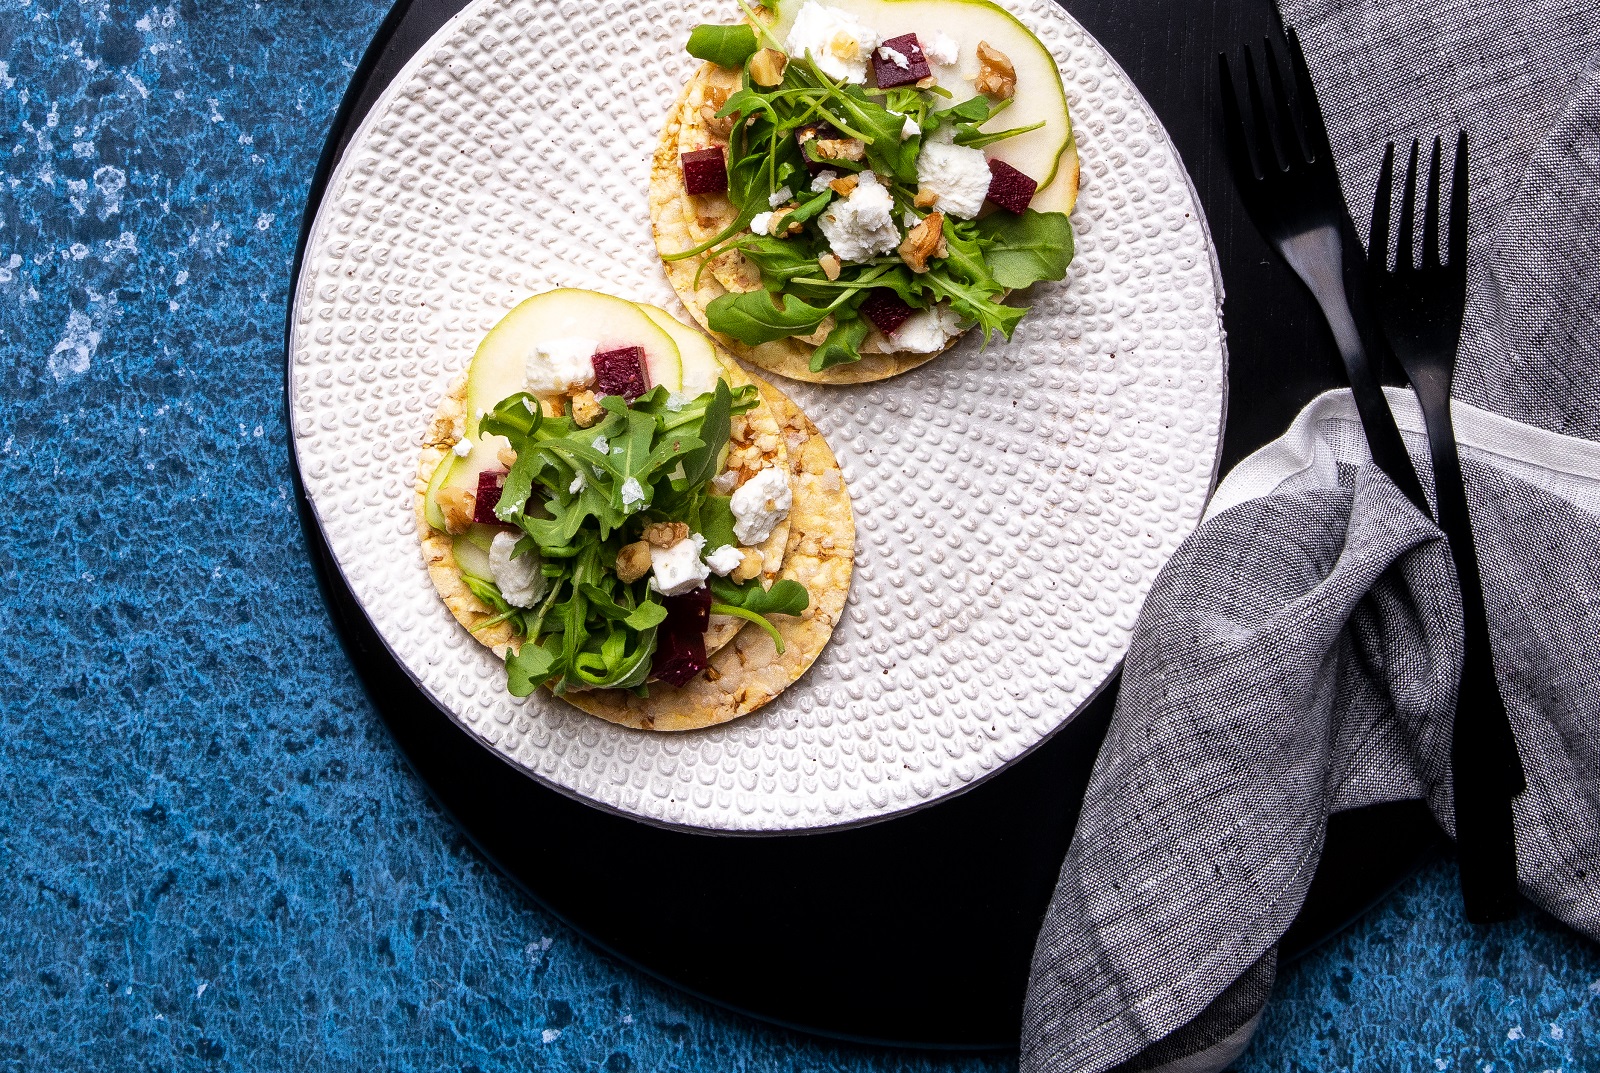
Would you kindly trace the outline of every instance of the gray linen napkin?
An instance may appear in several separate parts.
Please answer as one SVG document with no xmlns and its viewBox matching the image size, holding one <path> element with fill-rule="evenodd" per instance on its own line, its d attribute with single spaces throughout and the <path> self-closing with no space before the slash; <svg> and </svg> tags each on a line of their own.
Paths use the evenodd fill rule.
<svg viewBox="0 0 1600 1073">
<path fill-rule="evenodd" d="M 1130 642 L 1118 707 L 1037 945 L 1023 1023 L 1023 1073 L 1122 1069 L 1196 1072 L 1223 1069 L 1247 1045 L 1274 979 L 1277 943 L 1299 910 L 1320 854 L 1328 814 L 1386 800 L 1425 797 L 1446 831 L 1453 829 L 1448 743 L 1461 657 L 1458 595 L 1442 535 L 1368 461 L 1347 395 L 1315 402 L 1288 437 L 1243 463 L 1219 492 L 1212 514 L 1158 577 Z M 1585 61 L 1600 49 L 1600 12 L 1545 0 L 1509 11 L 1486 0 L 1376 0 L 1347 6 L 1322 0 L 1279 0 L 1305 41 L 1352 206 L 1369 206 L 1384 142 L 1468 128 L 1473 141 L 1473 267 L 1457 397 L 1457 416 L 1500 680 L 1530 784 L 1515 806 L 1521 890 L 1537 905 L 1593 937 L 1600 935 L 1600 674 L 1592 649 L 1600 630 L 1600 445 L 1600 273 L 1600 68 Z M 1390 397 L 1424 475 L 1425 445 L 1413 400 L 1398 392 Z"/>
</svg>

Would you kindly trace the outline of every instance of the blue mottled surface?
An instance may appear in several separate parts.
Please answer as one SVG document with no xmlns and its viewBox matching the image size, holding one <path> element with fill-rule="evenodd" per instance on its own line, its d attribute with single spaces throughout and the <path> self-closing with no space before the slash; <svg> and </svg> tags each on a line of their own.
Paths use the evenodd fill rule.
<svg viewBox="0 0 1600 1073">
<path fill-rule="evenodd" d="M 368 0 L 138 6 L 119 3 L 0 0 L 0 482 L 11 497 L 0 527 L 0 1068 L 7 1070 L 365 1069 L 446 1070 L 906 1070 L 1011 1068 L 1010 1058 L 952 1059 L 842 1047 L 763 1027 L 687 999 L 608 960 L 529 903 L 467 848 L 410 774 L 360 691 L 321 606 L 292 509 L 281 407 L 281 330 L 298 215 L 325 128 L 383 5 Z M 1287 971 L 1243 1069 L 1581 1070 L 1600 1068 L 1592 1014 L 1600 1000 L 1600 955 L 1537 914 L 1479 937 L 1456 912 L 1451 865 L 1429 867 L 1347 937 Z"/>
</svg>

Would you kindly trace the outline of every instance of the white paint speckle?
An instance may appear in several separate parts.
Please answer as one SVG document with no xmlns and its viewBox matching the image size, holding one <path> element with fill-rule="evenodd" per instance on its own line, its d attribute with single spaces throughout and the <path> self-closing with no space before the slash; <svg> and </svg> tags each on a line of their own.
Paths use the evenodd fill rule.
<svg viewBox="0 0 1600 1073">
<path fill-rule="evenodd" d="M 1564 1038 L 1564 1030 L 1558 1023 L 1552 1023 L 1549 1027 L 1549 1034 L 1552 1039 L 1559 1041 Z"/>
<path fill-rule="evenodd" d="M 127 184 L 126 175 L 122 170 L 112 166 L 106 165 L 96 170 L 93 175 L 94 184 L 105 203 L 97 213 L 102 220 L 120 212 L 121 201 Z"/>
<path fill-rule="evenodd" d="M 203 997 L 209 985 L 209 981 L 203 981 L 198 984 L 195 994 L 196 999 Z"/>
<path fill-rule="evenodd" d="M 47 368 L 58 382 L 86 373 L 101 341 L 101 334 L 94 326 L 88 314 L 79 310 L 72 310 L 69 315 L 65 331 L 48 358 Z"/>
<path fill-rule="evenodd" d="M 175 285 L 181 286 L 187 283 L 189 279 L 189 272 L 185 269 L 178 272 L 174 278 Z"/>
<path fill-rule="evenodd" d="M 1514 1025 L 1507 1033 L 1507 1039 L 1513 1041 L 1521 1040 L 1525 1037 L 1521 1025 Z"/>
<path fill-rule="evenodd" d="M 630 1014 L 624 1014 L 620 1022 L 625 1025 L 631 1025 L 634 1023 L 634 1019 L 630 1012 Z"/>
<path fill-rule="evenodd" d="M 258 216 L 255 225 L 257 230 L 264 231 L 268 230 L 273 224 L 276 218 L 275 214 L 263 213 Z"/>
<path fill-rule="evenodd" d="M 541 1037 L 543 1043 L 548 1044 L 553 1042 L 561 1036 L 561 1029 L 546 1029 L 542 1030 Z"/>
</svg>

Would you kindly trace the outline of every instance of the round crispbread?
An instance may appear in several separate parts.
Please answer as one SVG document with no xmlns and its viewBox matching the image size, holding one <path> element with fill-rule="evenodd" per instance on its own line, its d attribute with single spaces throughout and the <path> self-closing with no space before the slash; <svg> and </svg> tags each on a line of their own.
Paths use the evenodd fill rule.
<svg viewBox="0 0 1600 1073">
<path fill-rule="evenodd" d="M 455 619 L 477 639 L 501 657 L 521 646 L 512 628 L 504 622 L 484 627 L 496 612 L 470 592 L 455 561 L 452 536 L 432 528 L 425 519 L 426 491 L 436 468 L 463 434 L 467 380 L 463 375 L 446 394 L 426 432 L 415 479 L 415 512 L 424 561 L 434 586 Z M 742 417 L 742 435 L 736 435 L 730 446 L 729 465 L 742 464 L 749 472 L 770 465 L 788 468 L 788 444 L 779 420 L 764 393 L 761 403 Z M 790 533 L 790 521 L 785 518 L 755 550 L 762 556 L 762 577 L 768 584 L 779 576 Z M 706 636 L 707 653 L 717 652 L 748 624 L 737 616 L 713 615 Z M 735 389 L 755 381 L 731 359 L 719 354 L 725 380 Z M 740 418 L 734 418 L 736 432 L 741 431 Z"/>
<path fill-rule="evenodd" d="M 656 249 L 664 254 L 691 248 L 716 236 L 738 218 L 735 207 L 723 195 L 689 195 L 684 185 L 679 154 L 713 146 L 726 147 L 727 139 L 710 128 L 701 110 L 714 92 L 737 87 L 739 75 L 708 62 L 700 66 L 669 113 L 663 135 L 652 161 L 649 203 Z M 701 257 L 663 262 L 668 280 L 698 323 L 729 351 L 763 369 L 795 380 L 833 384 L 856 384 L 882 380 L 913 369 L 948 349 L 924 354 L 864 354 L 861 361 L 814 372 L 810 368 L 811 356 L 833 325 L 830 317 L 815 334 L 750 346 L 710 330 L 705 309 L 722 294 L 755 290 L 762 286 L 756 268 L 738 252 L 719 255 L 701 272 Z"/>
<path fill-rule="evenodd" d="M 700 729 L 729 721 L 759 709 L 800 678 L 823 651 L 844 608 L 852 575 L 855 540 L 853 511 L 838 462 L 818 429 L 792 401 L 765 381 L 754 378 L 779 422 L 788 444 L 793 501 L 789 515 L 790 532 L 780 577 L 795 580 L 807 588 L 811 603 L 802 615 L 772 617 L 786 648 L 780 656 L 770 635 L 753 626 L 744 630 L 710 660 L 710 668 L 681 688 L 652 682 L 648 699 L 618 689 L 566 695 L 566 699 L 588 713 L 637 730 L 678 731 Z"/>
</svg>

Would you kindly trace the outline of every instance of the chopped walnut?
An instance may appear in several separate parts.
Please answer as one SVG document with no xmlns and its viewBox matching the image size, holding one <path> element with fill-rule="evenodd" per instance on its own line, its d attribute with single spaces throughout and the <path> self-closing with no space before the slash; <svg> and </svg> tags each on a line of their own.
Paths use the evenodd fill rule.
<svg viewBox="0 0 1600 1073">
<path fill-rule="evenodd" d="M 979 72 L 974 84 L 977 91 L 994 100 L 1004 100 L 1013 97 L 1016 87 L 1016 74 L 1014 66 L 1007 56 L 981 40 L 977 47 L 977 54 L 979 61 Z"/>
<path fill-rule="evenodd" d="M 763 564 L 763 558 L 759 551 L 753 548 L 741 548 L 743 558 L 739 566 L 734 569 L 729 576 L 734 582 L 741 583 L 756 577 L 762 572 Z"/>
<path fill-rule="evenodd" d="M 651 567 L 651 557 L 650 544 L 642 540 L 624 546 L 618 553 L 615 565 L 617 578 L 625 583 L 632 583 L 645 575 Z"/>
<path fill-rule="evenodd" d="M 855 175 L 849 175 L 832 180 L 828 185 L 838 196 L 848 197 L 855 189 L 859 181 Z"/>
<path fill-rule="evenodd" d="M 937 191 L 927 187 L 920 187 L 914 198 L 913 205 L 918 208 L 930 208 L 937 204 L 940 196 Z"/>
<path fill-rule="evenodd" d="M 445 487 L 438 490 L 435 496 L 435 500 L 445 520 L 447 533 L 458 534 L 465 532 L 473 523 L 475 508 L 475 494 L 469 489 L 457 487 Z"/>
<path fill-rule="evenodd" d="M 785 218 L 798 207 L 797 203 L 791 202 L 773 211 L 768 226 L 769 237 L 782 238 L 798 234 L 803 230 L 803 224 L 796 221 L 785 222 Z"/>
<path fill-rule="evenodd" d="M 842 263 L 836 255 L 829 253 L 818 257 L 818 264 L 828 280 L 835 281 L 839 278 L 842 268 Z"/>
<path fill-rule="evenodd" d="M 705 102 L 700 106 L 700 116 L 706 127 L 713 135 L 725 139 L 729 137 L 738 118 L 737 113 L 724 117 L 718 117 L 718 113 L 728 99 L 729 91 L 726 87 L 712 86 L 707 89 Z"/>
<path fill-rule="evenodd" d="M 943 215 L 934 211 L 909 231 L 898 249 L 899 257 L 917 274 L 927 273 L 929 260 L 946 256 L 948 251 L 945 237 L 942 229 Z"/>
<path fill-rule="evenodd" d="M 509 447 L 502 447 L 497 452 L 497 459 L 500 464 L 509 468 L 515 463 L 517 456 L 515 451 Z"/>
<path fill-rule="evenodd" d="M 574 395 L 571 400 L 571 414 L 579 428 L 590 428 L 600 420 L 604 412 L 602 407 L 591 390 L 583 390 Z"/>
<path fill-rule="evenodd" d="M 643 532 L 643 539 L 653 546 L 665 549 L 671 548 L 689 537 L 689 527 L 684 522 L 664 522 L 650 525 Z"/>
<path fill-rule="evenodd" d="M 765 88 L 773 87 L 782 83 L 788 58 L 783 52 L 769 48 L 763 48 L 751 58 L 749 66 L 751 80 L 756 84 Z"/>
<path fill-rule="evenodd" d="M 859 139 L 851 138 L 828 139 L 818 138 L 815 144 L 815 156 L 822 159 L 856 162 L 865 159 L 865 143 Z"/>
</svg>

